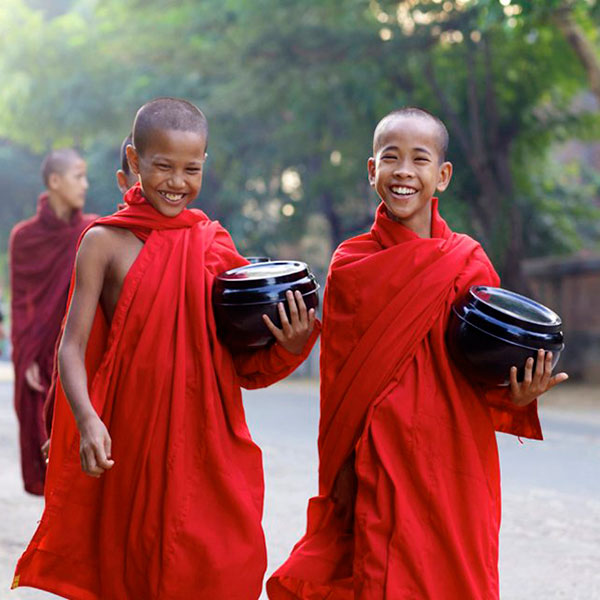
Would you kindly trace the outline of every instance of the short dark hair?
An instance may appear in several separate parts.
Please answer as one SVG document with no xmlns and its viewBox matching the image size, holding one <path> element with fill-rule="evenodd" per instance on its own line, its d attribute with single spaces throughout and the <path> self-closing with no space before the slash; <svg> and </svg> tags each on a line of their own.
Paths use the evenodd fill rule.
<svg viewBox="0 0 600 600">
<path fill-rule="evenodd" d="M 130 133 L 123 141 L 120 148 L 120 153 L 121 169 L 128 177 L 131 173 L 128 161 L 126 152 L 127 146 L 132 145 L 132 134 Z"/>
<path fill-rule="evenodd" d="M 42 162 L 41 169 L 42 178 L 45 186 L 47 187 L 49 182 L 49 178 L 51 174 L 56 173 L 62 176 L 67 170 L 71 164 L 78 160 L 82 159 L 81 155 L 73 148 L 65 148 L 61 149 L 53 150 L 46 155 Z"/>
<path fill-rule="evenodd" d="M 373 137 L 373 151 L 375 154 L 378 143 L 378 139 L 385 124 L 391 119 L 399 117 L 415 117 L 429 119 L 433 121 L 438 128 L 439 138 L 440 161 L 444 161 L 448 149 L 449 141 L 449 136 L 447 128 L 441 119 L 424 109 L 412 106 L 406 106 L 392 111 L 387 114 L 380 120 L 375 129 Z"/>
<path fill-rule="evenodd" d="M 205 136 L 206 141 L 208 141 L 208 123 L 202 111 L 193 104 L 183 99 L 168 97 L 160 97 L 146 103 L 138 110 L 134 120 L 132 133 L 133 145 L 138 152 L 143 154 L 153 133 L 157 130 L 170 130 L 196 132 Z"/>
</svg>

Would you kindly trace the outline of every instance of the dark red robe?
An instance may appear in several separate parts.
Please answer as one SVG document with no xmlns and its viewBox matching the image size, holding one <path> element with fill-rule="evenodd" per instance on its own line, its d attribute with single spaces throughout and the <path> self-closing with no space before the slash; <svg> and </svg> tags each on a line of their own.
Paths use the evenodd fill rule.
<svg viewBox="0 0 600 600">
<path fill-rule="evenodd" d="M 536 403 L 520 409 L 510 402 L 506 389 L 484 390 L 465 377 L 451 362 L 444 339 L 451 304 L 474 284 L 498 285 L 500 281 L 480 245 L 467 236 L 452 233 L 438 213 L 433 200 L 432 239 L 424 239 L 389 218 L 382 204 L 370 232 L 342 243 L 333 257 L 325 293 L 321 364 L 321 417 L 319 435 L 319 496 L 309 500 L 307 532 L 267 584 L 270 599 L 367 599 L 492 600 L 498 597 L 498 541 L 500 518 L 500 479 L 495 430 L 541 439 Z M 354 452 L 358 485 L 352 533 L 348 533 L 334 510 L 331 491 L 340 467 Z"/>
<path fill-rule="evenodd" d="M 77 241 L 83 231 L 97 216 L 83 214 L 79 211 L 74 212 L 69 222 L 59 219 L 49 205 L 47 192 L 39 197 L 37 215 L 16 225 L 11 233 L 9 245 L 12 304 L 12 317 L 11 330 L 15 376 L 15 407 L 19 422 L 22 471 L 25 489 L 30 493 L 43 495 L 46 467 L 40 448 L 47 438 L 43 422 L 43 404 L 50 384 L 55 347 L 65 310 L 69 285 L 75 257 Z M 41 393 L 31 389 L 24 379 L 25 370 L 35 361 L 39 365 L 41 378 L 45 391 Z"/>
<path fill-rule="evenodd" d="M 127 208 L 94 224 L 128 228 L 146 243 L 126 276 L 110 327 L 99 306 L 85 353 L 91 402 L 111 434 L 114 467 L 97 480 L 84 474 L 79 463 L 79 434 L 59 380 L 57 386 L 46 489 L 46 507 L 38 529 L 17 566 L 13 585 L 37 587 L 76 600 L 166 599 L 171 600 L 207 599 L 254 600 L 260 595 L 266 562 L 264 537 L 261 526 L 263 499 L 263 476 L 260 450 L 251 439 L 245 420 L 240 387 L 263 387 L 283 378 L 305 359 L 319 332 L 317 326 L 300 357 L 278 346 L 233 358 L 217 337 L 211 302 L 212 281 L 219 272 L 248 262 L 237 253 L 229 234 L 199 210 L 186 210 L 174 218 L 164 217 L 144 201 L 138 185 L 126 193 Z"/>
</svg>

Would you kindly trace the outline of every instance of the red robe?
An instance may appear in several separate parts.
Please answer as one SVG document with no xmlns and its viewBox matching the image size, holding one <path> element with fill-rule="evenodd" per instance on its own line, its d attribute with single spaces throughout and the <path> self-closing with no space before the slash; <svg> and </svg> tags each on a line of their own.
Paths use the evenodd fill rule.
<svg viewBox="0 0 600 600">
<path fill-rule="evenodd" d="M 75 600 L 171 599 L 250 600 L 259 597 L 266 563 L 264 537 L 261 527 L 263 499 L 263 479 L 260 449 L 252 441 L 245 420 L 240 387 L 264 387 L 286 376 L 306 357 L 318 334 L 317 327 L 301 356 L 292 355 L 277 343 L 268 349 L 234 358 L 217 338 L 211 302 L 211 286 L 216 274 L 246 262 L 237 252 L 228 233 L 199 210 L 186 210 L 174 218 L 164 217 L 142 199 L 138 185 L 125 196 L 130 206 L 114 215 L 97 220 L 97 224 L 128 228 L 146 242 L 126 277 L 110 327 L 98 307 L 87 348 L 86 364 L 91 402 L 111 432 L 114 467 L 97 480 L 82 473 L 78 454 L 79 434 L 59 380 L 57 387 L 46 490 L 46 507 L 37 531 L 17 566 L 14 585 L 37 587 Z"/>
<path fill-rule="evenodd" d="M 321 416 L 319 434 L 319 496 L 309 500 L 307 532 L 266 585 L 271 600 L 296 599 L 445 599 L 491 600 L 498 597 L 498 539 L 500 519 L 500 479 L 495 430 L 541 439 L 536 403 L 521 409 L 510 403 L 506 389 L 482 390 L 457 370 L 448 355 L 444 334 L 452 303 L 474 284 L 498 285 L 499 280 L 481 247 L 468 236 L 452 233 L 438 213 L 433 200 L 432 239 L 424 239 L 389 218 L 382 204 L 370 232 L 342 243 L 333 257 L 325 293 L 321 364 Z M 337 473 L 354 450 L 358 486 L 352 533 L 347 533 L 335 512 L 331 492 Z"/>
<path fill-rule="evenodd" d="M 48 204 L 48 196 L 45 192 L 39 198 L 37 215 L 16 225 L 11 233 L 9 245 L 12 303 L 12 319 L 11 330 L 15 376 L 15 407 L 19 423 L 22 471 L 25 489 L 32 494 L 43 495 L 46 466 L 39 448 L 47 439 L 43 421 L 43 403 L 50 384 L 55 346 L 65 311 L 70 279 L 76 252 L 77 240 L 83 231 L 97 215 L 85 215 L 78 211 L 74 212 L 69 222 L 59 219 Z M 41 378 L 45 391 L 41 393 L 34 390 L 26 383 L 24 375 L 26 370 L 35 361 L 39 365 Z"/>
</svg>

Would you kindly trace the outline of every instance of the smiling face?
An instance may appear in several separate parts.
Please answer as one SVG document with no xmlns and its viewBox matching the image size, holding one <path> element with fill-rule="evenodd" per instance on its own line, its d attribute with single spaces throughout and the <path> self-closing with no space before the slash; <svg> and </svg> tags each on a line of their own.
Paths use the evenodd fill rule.
<svg viewBox="0 0 600 600">
<path fill-rule="evenodd" d="M 164 216 L 175 217 L 184 210 L 186 206 L 196 198 L 200 191 L 202 183 L 203 167 L 206 156 L 206 136 L 198 132 L 159 129 L 153 132 L 142 154 L 138 153 L 133 146 L 127 146 L 127 155 L 132 172 L 139 177 L 143 193 L 150 204 Z"/>
<path fill-rule="evenodd" d="M 82 159 L 78 157 L 69 163 L 65 170 L 61 173 L 55 172 L 50 174 L 48 180 L 48 189 L 55 200 L 61 206 L 70 211 L 81 209 L 84 207 L 88 186 L 86 162 Z"/>
<path fill-rule="evenodd" d="M 434 120 L 426 117 L 412 116 L 392 116 L 385 122 L 376 136 L 374 154 L 368 161 L 369 182 L 385 204 L 390 218 L 403 224 L 422 237 L 430 237 L 431 227 L 431 199 L 436 190 L 443 191 L 448 186 L 452 173 L 452 163 L 442 161 L 439 127 Z"/>
</svg>

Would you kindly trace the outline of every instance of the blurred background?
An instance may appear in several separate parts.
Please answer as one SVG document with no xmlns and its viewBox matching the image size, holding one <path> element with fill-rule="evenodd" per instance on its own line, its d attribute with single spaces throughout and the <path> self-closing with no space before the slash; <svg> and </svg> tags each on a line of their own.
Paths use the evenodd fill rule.
<svg viewBox="0 0 600 600">
<path fill-rule="evenodd" d="M 455 168 L 452 184 L 441 200 L 441 212 L 453 228 L 478 238 L 503 276 L 503 286 L 532 295 L 562 314 L 568 347 L 560 362 L 574 380 L 543 400 L 544 444 L 522 443 L 499 434 L 504 496 L 500 567 L 503 600 L 600 598 L 600 481 L 597 476 L 600 457 L 600 224 L 600 0 L 177 0 L 0 0 L 0 302 L 8 320 L 9 295 L 6 251 L 9 232 L 16 222 L 34 214 L 41 183 L 40 160 L 52 148 L 76 146 L 87 160 L 90 186 L 86 211 L 111 213 L 120 199 L 115 180 L 120 146 L 140 105 L 159 95 L 181 96 L 198 104 L 209 118 L 210 137 L 204 186 L 196 205 L 228 227 L 243 254 L 304 259 L 323 283 L 332 251 L 342 240 L 369 228 L 377 202 L 367 183 L 366 168 L 376 122 L 392 108 L 416 104 L 442 117 L 451 133 L 449 157 Z M 271 570 L 283 560 L 303 530 L 306 500 L 316 489 L 317 384 L 315 379 L 290 381 L 245 396 L 249 425 L 264 452 L 267 487 L 265 519 Z M 0 597 L 39 600 L 50 595 L 25 589 L 8 592 L 15 561 L 30 538 L 42 508 L 41 500 L 22 493 L 12 401 L 12 367 L 0 361 L 0 513 L 6 515 L 0 536 Z M 318 358 L 314 353 L 300 374 L 316 375 Z M 0 358 L 10 358 L 8 346 Z"/>
<path fill-rule="evenodd" d="M 40 160 L 51 148 L 75 145 L 87 159 L 90 184 L 87 211 L 107 214 L 119 200 L 114 174 L 119 165 L 119 145 L 130 129 L 135 110 L 150 98 L 163 95 L 184 97 L 198 104 L 208 117 L 210 129 L 209 155 L 203 190 L 196 205 L 226 225 L 242 253 L 307 260 L 323 283 L 331 253 L 343 239 L 368 229 L 377 202 L 367 183 L 366 168 L 374 126 L 385 113 L 405 104 L 422 106 L 440 116 L 450 129 L 450 158 L 456 168 L 452 184 L 442 198 L 442 213 L 454 229 L 475 235 L 492 257 L 506 287 L 534 295 L 563 315 L 569 348 L 562 363 L 574 376 L 600 380 L 600 313 L 592 311 L 600 291 L 600 1 L 596 0 L 380 0 L 179 0 L 1 0 L 0 15 L 0 284 L 5 312 L 8 305 L 6 245 L 13 223 L 33 214 L 41 187 Z"/>
</svg>

